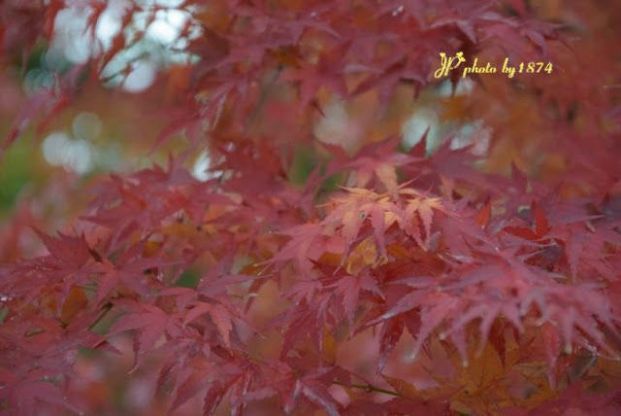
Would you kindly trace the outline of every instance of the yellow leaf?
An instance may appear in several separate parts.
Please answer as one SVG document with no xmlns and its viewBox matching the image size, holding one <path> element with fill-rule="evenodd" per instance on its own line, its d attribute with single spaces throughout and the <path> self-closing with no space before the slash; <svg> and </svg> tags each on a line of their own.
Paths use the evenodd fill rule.
<svg viewBox="0 0 621 416">
<path fill-rule="evenodd" d="M 373 239 L 369 237 L 364 240 L 352 251 L 347 260 L 346 269 L 349 274 L 357 274 L 365 267 L 375 265 L 378 259 L 377 249 Z"/>
</svg>

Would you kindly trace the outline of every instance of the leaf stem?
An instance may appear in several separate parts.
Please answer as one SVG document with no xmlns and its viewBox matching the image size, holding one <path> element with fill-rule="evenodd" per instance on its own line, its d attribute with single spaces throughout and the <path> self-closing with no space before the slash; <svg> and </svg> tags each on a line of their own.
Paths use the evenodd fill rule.
<svg viewBox="0 0 621 416">
<path fill-rule="evenodd" d="M 346 387 L 362 389 L 368 392 L 375 392 L 394 396 L 401 397 L 400 393 L 393 391 L 384 389 L 371 384 L 359 384 L 351 383 L 349 384 L 336 381 L 332 384 L 340 385 Z"/>
</svg>

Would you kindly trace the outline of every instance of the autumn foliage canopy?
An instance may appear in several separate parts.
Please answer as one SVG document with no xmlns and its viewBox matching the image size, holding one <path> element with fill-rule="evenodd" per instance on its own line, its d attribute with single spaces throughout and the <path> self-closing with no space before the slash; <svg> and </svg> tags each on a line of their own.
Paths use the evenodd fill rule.
<svg viewBox="0 0 621 416">
<path fill-rule="evenodd" d="M 184 1 L 6 0 L 0 3 L 0 125 L 3 172 L 27 166 L 37 177 L 17 191 L 0 219 L 0 414 L 13 415 L 620 415 L 621 407 L 621 10 L 617 1 L 547 0 L 188 0 Z M 43 160 L 40 149 L 51 133 L 68 129 L 73 117 L 86 111 L 101 118 L 100 133 L 89 146 L 117 150 L 114 163 L 78 172 Z M 151 85 L 139 92 L 125 90 L 148 51 L 130 55 L 149 35 L 147 28 L 172 9 L 185 16 L 171 43 L 158 47 L 182 58 L 159 61 Z M 57 41 L 67 12 L 85 17 L 81 36 L 91 45 L 82 60 L 47 66 L 47 81 L 24 92 L 25 75 Z M 434 77 L 442 53 L 453 57 L 459 50 L 471 62 L 551 63 L 550 72 L 466 75 L 456 69 L 443 78 Z M 113 5 L 116 28 L 105 42 L 97 38 Z M 196 175 L 197 157 L 207 161 Z"/>
</svg>

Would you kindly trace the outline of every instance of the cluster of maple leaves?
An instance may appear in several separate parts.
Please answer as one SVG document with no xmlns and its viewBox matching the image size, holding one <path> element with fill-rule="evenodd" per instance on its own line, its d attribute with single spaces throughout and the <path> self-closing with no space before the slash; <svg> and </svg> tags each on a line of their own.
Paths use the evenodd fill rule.
<svg viewBox="0 0 621 416">
<path fill-rule="evenodd" d="M 5 261 L 0 268 L 0 412 L 7 414 L 111 414 L 115 404 L 90 401 L 82 392 L 88 381 L 80 369 L 89 360 L 120 364 L 129 339 L 132 361 L 124 371 L 149 378 L 154 406 L 174 414 L 325 414 L 329 415 L 496 414 L 617 414 L 621 408 L 621 251 L 621 128 L 618 98 L 600 87 L 620 82 L 614 57 L 602 58 L 601 73 L 581 80 L 580 89 L 568 86 L 586 71 L 568 66 L 548 78 L 512 83 L 503 79 L 481 81 L 471 99 L 501 108 L 481 111 L 500 136 L 485 159 L 447 141 L 429 153 L 425 134 L 414 148 L 403 150 L 398 136 L 372 140 L 353 153 L 312 138 L 312 122 L 324 116 L 325 91 L 349 101 L 370 92 L 378 95 L 378 113 L 387 114 L 399 87 L 406 84 L 414 96 L 435 82 L 431 77 L 439 51 L 562 59 L 570 55 L 564 24 L 537 19 L 529 1 L 245 1 L 182 2 L 204 27 L 188 48 L 198 59 L 182 71 L 188 78 L 173 100 L 170 124 L 154 142 L 157 149 L 185 132 L 185 150 L 162 166 L 92 179 L 88 188 L 95 197 L 68 232 L 49 233 L 36 229 L 46 254 Z M 54 16 L 65 7 L 91 7 L 90 27 L 94 30 L 106 2 L 8 1 L 0 5 L 2 57 L 7 59 L 53 35 Z M 60 77 L 54 87 L 30 98 L 3 144 L 7 147 L 34 122 L 53 117 L 80 92 L 82 74 L 98 74 L 115 55 L 134 41 L 120 31 L 109 50 Z M 551 158 L 495 171 L 494 151 L 506 151 L 508 96 L 525 91 L 546 117 L 523 143 Z M 203 182 L 191 175 L 187 160 L 206 145 L 213 161 L 211 178 Z M 300 145 L 314 154 L 314 165 L 301 185 L 291 180 L 292 165 Z M 123 24 L 131 24 L 132 14 L 162 7 L 129 1 Z M 284 105 L 273 100 L 277 94 L 294 96 Z"/>
</svg>

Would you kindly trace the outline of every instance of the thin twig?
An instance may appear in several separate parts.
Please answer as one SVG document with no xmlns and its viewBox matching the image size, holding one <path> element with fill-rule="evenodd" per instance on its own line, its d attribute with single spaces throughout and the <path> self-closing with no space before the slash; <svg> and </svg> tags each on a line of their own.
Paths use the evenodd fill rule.
<svg viewBox="0 0 621 416">
<path fill-rule="evenodd" d="M 112 303 L 108 302 L 103 307 L 99 314 L 95 320 L 87 329 L 92 330 L 105 316 L 110 310 L 113 306 Z"/>
</svg>

